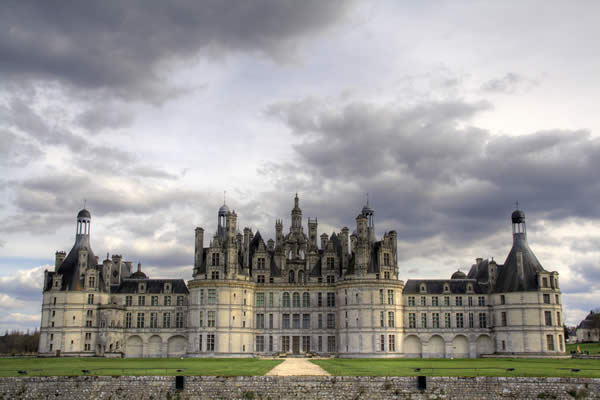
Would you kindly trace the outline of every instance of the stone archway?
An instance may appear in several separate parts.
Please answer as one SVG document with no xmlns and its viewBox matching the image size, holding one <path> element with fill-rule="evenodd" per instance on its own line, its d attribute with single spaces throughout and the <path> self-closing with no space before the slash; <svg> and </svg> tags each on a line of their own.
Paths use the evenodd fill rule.
<svg viewBox="0 0 600 400">
<path fill-rule="evenodd" d="M 470 355 L 468 339 L 463 335 L 457 335 L 453 340 L 453 349 L 452 356 L 455 358 L 469 358 Z"/>
<path fill-rule="evenodd" d="M 150 357 L 161 357 L 162 355 L 162 340 L 160 336 L 156 335 L 153 335 L 149 340 L 147 352 L 147 356 Z"/>
<path fill-rule="evenodd" d="M 129 337 L 126 342 L 126 349 L 125 356 L 128 358 L 138 358 L 143 356 L 143 341 L 139 336 L 135 335 Z"/>
<path fill-rule="evenodd" d="M 405 338 L 404 341 L 403 351 L 406 356 L 412 358 L 422 358 L 422 346 L 421 341 L 418 337 L 414 335 L 410 335 Z"/>
<path fill-rule="evenodd" d="M 184 336 L 173 336 L 168 339 L 168 357 L 180 357 L 186 354 L 186 342 Z"/>
<path fill-rule="evenodd" d="M 490 337 L 487 335 L 482 335 L 478 337 L 476 342 L 477 356 L 479 356 L 483 354 L 493 354 L 494 352 L 494 344 Z"/>
<path fill-rule="evenodd" d="M 433 335 L 429 340 L 427 348 L 427 353 L 430 358 L 445 358 L 446 352 L 446 348 L 445 350 L 446 345 L 444 340 L 441 336 L 437 335 Z"/>
</svg>

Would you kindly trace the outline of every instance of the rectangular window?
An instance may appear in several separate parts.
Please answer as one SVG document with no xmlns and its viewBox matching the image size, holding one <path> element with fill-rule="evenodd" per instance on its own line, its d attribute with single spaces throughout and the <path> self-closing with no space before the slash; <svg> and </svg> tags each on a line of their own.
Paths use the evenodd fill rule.
<svg viewBox="0 0 600 400">
<path fill-rule="evenodd" d="M 384 266 L 389 266 L 390 264 L 390 254 L 388 253 L 384 253 Z"/>
<path fill-rule="evenodd" d="M 163 327 L 166 328 L 170 328 L 170 314 L 169 312 L 165 312 L 164 314 L 163 312 Z M 201 319 L 201 327 L 202 325 L 202 317 Z"/>
<path fill-rule="evenodd" d="M 200 311 L 199 314 L 199 327 L 203 327 L 203 311 Z"/>
<path fill-rule="evenodd" d="M 505 304 L 505 297 L 504 295 L 500 295 L 500 304 L 503 305 Z"/>
<path fill-rule="evenodd" d="M 559 297 L 559 295 L 557 294 L 555 294 L 555 302 L 556 304 L 560 304 Z"/>
<path fill-rule="evenodd" d="M 333 270 L 335 267 L 335 259 L 332 257 L 328 257 L 327 260 L 327 269 L 329 270 Z"/>
<path fill-rule="evenodd" d="M 469 313 L 468 315 L 469 321 L 469 328 L 474 328 L 474 317 L 473 313 Z"/>
<path fill-rule="evenodd" d="M 151 312 L 150 315 L 150 328 L 158 328 L 158 322 L 157 313 L 155 312 Z"/>
<path fill-rule="evenodd" d="M 257 293 L 256 294 L 256 306 L 259 307 L 264 307 L 264 293 L 260 292 L 259 292 Z"/>
<path fill-rule="evenodd" d="M 269 295 L 269 301 L 268 306 L 270 307 L 274 307 L 274 293 L 270 292 Z"/>
<path fill-rule="evenodd" d="M 408 306 L 415 306 L 415 297 L 413 296 L 409 296 L 408 299 Z"/>
<path fill-rule="evenodd" d="M 468 296 L 468 306 L 471 306 L 469 307 L 473 306 L 473 298 L 472 296 Z"/>
<path fill-rule="evenodd" d="M 322 338 L 322 336 L 318 336 L 318 351 L 321 352 L 323 347 Z"/>
<path fill-rule="evenodd" d="M 288 351 L 290 347 L 290 337 L 288 336 L 283 336 L 281 342 L 281 351 L 284 352 L 288 352 Z"/>
<path fill-rule="evenodd" d="M 318 329 L 322 329 L 323 328 L 322 315 L 323 314 L 318 314 Z"/>
<path fill-rule="evenodd" d="M 265 275 L 258 275 L 257 278 L 257 283 L 265 283 Z"/>
<path fill-rule="evenodd" d="M 184 313 L 182 312 L 177 312 L 176 315 L 176 328 L 184 328 Z"/>
<path fill-rule="evenodd" d="M 457 306 L 461 306 L 463 305 L 462 298 L 461 296 L 457 296 L 456 298 L 455 296 L 455 305 Z"/>
<path fill-rule="evenodd" d="M 304 292 L 302 298 L 302 306 L 305 307 L 310 307 L 310 296 L 308 292 Z"/>
<path fill-rule="evenodd" d="M 548 286 L 548 279 L 547 277 L 543 277 L 542 280 L 542 286 L 543 288 L 547 288 Z"/>
<path fill-rule="evenodd" d="M 448 296 L 444 296 L 444 306 L 450 306 L 450 297 Z"/>
<path fill-rule="evenodd" d="M 390 272 L 386 271 L 384 271 L 384 278 L 385 280 L 389 280 L 390 278 Z"/>
<path fill-rule="evenodd" d="M 433 313 L 432 316 L 432 328 L 434 328 L 436 329 L 440 327 L 440 324 L 439 313 Z"/>
<path fill-rule="evenodd" d="M 451 328 L 451 314 L 449 313 L 445 313 L 445 328 Z"/>
<path fill-rule="evenodd" d="M 145 306 L 145 296 L 138 296 L 138 305 L 141 306 Z"/>
<path fill-rule="evenodd" d="M 93 317 L 93 310 L 87 310 L 86 314 L 89 318 Z"/>
<path fill-rule="evenodd" d="M 485 296 L 479 296 L 478 299 L 478 306 L 485 306 L 486 302 L 485 301 Z"/>
<path fill-rule="evenodd" d="M 199 351 L 202 352 L 203 350 L 203 335 L 201 335 L 203 334 L 199 335 Z"/>
<path fill-rule="evenodd" d="M 319 292 L 317 295 L 318 303 L 318 307 L 322 307 L 323 303 L 322 298 L 322 293 Z"/>
<path fill-rule="evenodd" d="M 391 352 L 395 352 L 395 335 L 388 335 L 388 351 Z"/>
<path fill-rule="evenodd" d="M 184 304 L 184 296 L 177 296 L 177 306 L 183 306 Z"/>
<path fill-rule="evenodd" d="M 501 315 L 501 325 L 503 326 L 507 326 L 507 317 L 506 312 L 502 312 Z"/>
<path fill-rule="evenodd" d="M 561 316 L 560 312 L 557 312 L 556 314 L 557 318 L 556 323 L 557 321 L 557 326 L 561 326 Z"/>
<path fill-rule="evenodd" d="M 95 287 L 95 278 L 94 276 L 90 276 L 89 279 L 88 283 L 88 287 L 93 288 Z"/>
<path fill-rule="evenodd" d="M 416 328 L 416 313 L 409 313 L 409 328 Z"/>
<path fill-rule="evenodd" d="M 289 329 L 290 327 L 290 315 L 288 314 L 283 314 L 282 317 L 282 328 L 285 329 Z"/>
<path fill-rule="evenodd" d="M 328 284 L 332 284 L 335 283 L 335 276 L 333 275 L 327 275 L 327 282 Z"/>
<path fill-rule="evenodd" d="M 310 352 L 310 336 L 302 336 L 302 348 L 304 352 Z"/>
<path fill-rule="evenodd" d="M 544 312 L 545 316 L 545 325 L 548 326 L 552 326 L 552 316 L 551 311 L 546 311 Z"/>
<path fill-rule="evenodd" d="M 546 336 L 547 340 L 547 347 L 548 351 L 554 351 L 554 339 L 553 335 L 548 335 Z"/>
<path fill-rule="evenodd" d="M 435 307 L 439 306 L 439 298 L 437 296 L 433 296 L 431 300 L 432 300 L 432 306 L 437 306 Z"/>
<path fill-rule="evenodd" d="M 427 327 L 427 314 L 425 313 L 421 313 L 421 328 L 426 329 Z"/>
<path fill-rule="evenodd" d="M 256 329 L 264 329 L 264 314 L 260 313 L 256 314 Z"/>
<path fill-rule="evenodd" d="M 257 259 L 257 269 L 260 270 L 265 270 L 265 258 L 261 258 L 263 257 Z"/>
<path fill-rule="evenodd" d="M 213 334 L 208 334 L 207 337 L 207 351 L 214 351 L 215 349 L 215 335 Z"/>
<path fill-rule="evenodd" d="M 127 306 L 131 306 L 132 304 L 132 296 L 126 296 L 125 301 L 125 305 Z"/>
<path fill-rule="evenodd" d="M 335 293 L 331 292 L 328 292 L 327 295 L 327 307 L 335 307 L 336 304 L 335 299 Z"/>
<path fill-rule="evenodd" d="M 544 304 L 550 304 L 550 295 L 548 294 L 543 294 L 543 300 Z"/>
<path fill-rule="evenodd" d="M 302 319 L 302 328 L 305 329 L 310 329 L 310 314 L 303 314 Z"/>
<path fill-rule="evenodd" d="M 392 327 L 391 328 L 395 327 L 395 313 L 393 312 L 388 312 L 388 327 Z"/>
<path fill-rule="evenodd" d="M 88 294 L 88 304 L 93 304 L 94 302 L 94 294 Z"/>
<path fill-rule="evenodd" d="M 212 265 L 214 266 L 218 266 L 219 264 L 219 253 L 213 253 L 212 256 Z"/>
<path fill-rule="evenodd" d="M 379 291 L 380 304 L 384 304 L 384 291 L 385 290 L 381 289 Z"/>
<path fill-rule="evenodd" d="M 126 318 L 125 327 L 127 328 L 131 328 L 132 326 L 132 314 L 133 313 L 129 312 L 127 313 L 126 314 Z"/>
<path fill-rule="evenodd" d="M 204 295 L 204 289 L 200 289 L 199 300 L 200 304 L 203 305 L 204 305 L 204 300 L 205 302 Z"/>
<path fill-rule="evenodd" d="M 327 328 L 330 329 L 335 329 L 336 323 L 335 313 L 328 313 L 327 316 Z"/>
<path fill-rule="evenodd" d="M 214 311 L 208 311 L 207 314 L 207 327 L 215 327 L 216 325 L 216 312 Z"/>
<path fill-rule="evenodd" d="M 274 347 L 273 344 L 273 336 L 269 336 L 269 352 L 273 352 Z"/>
<path fill-rule="evenodd" d="M 164 306 L 171 306 L 171 296 L 164 296 Z M 201 304 L 204 304 L 202 303 L 203 297 L 201 292 L 201 294 Z"/>
<path fill-rule="evenodd" d="M 87 320 L 86 323 L 86 327 L 92 327 L 92 322 L 91 320 Z"/>
<path fill-rule="evenodd" d="M 154 306 L 158 306 L 158 296 L 151 296 L 151 305 Z"/>
<path fill-rule="evenodd" d="M 388 304 L 392 305 L 393 303 L 394 305 L 394 290 L 389 290 L 387 291 L 388 295 Z"/>
<path fill-rule="evenodd" d="M 421 306 L 426 306 L 426 298 L 425 296 L 421 296 L 421 301 L 420 299 Z"/>
<path fill-rule="evenodd" d="M 264 352 L 264 336 L 256 336 L 256 351 L 259 352 Z"/>
<path fill-rule="evenodd" d="M 144 328 L 144 317 L 145 317 L 144 313 L 137 313 L 137 328 Z"/>
<path fill-rule="evenodd" d="M 272 313 L 270 314 L 269 315 L 269 329 L 273 329 L 274 325 L 274 317 Z"/>
<path fill-rule="evenodd" d="M 216 289 L 208 289 L 208 304 L 216 304 L 217 302 Z"/>
<path fill-rule="evenodd" d="M 380 327 L 385 327 L 385 312 L 381 311 L 380 314 Z"/>
<path fill-rule="evenodd" d="M 328 336 L 327 340 L 328 342 L 327 344 L 329 353 L 333 353 L 336 352 L 336 340 L 335 336 Z"/>
<path fill-rule="evenodd" d="M 385 335 L 380 335 L 380 350 L 381 352 L 385 352 Z"/>
<path fill-rule="evenodd" d="M 487 328 L 487 315 L 484 313 L 479 313 L 479 327 L 482 328 Z"/>
<path fill-rule="evenodd" d="M 559 335 L 558 339 L 559 349 L 562 353 L 563 349 L 563 336 L 561 335 Z"/>
<path fill-rule="evenodd" d="M 456 327 L 459 328 L 464 328 L 464 318 L 463 313 L 457 313 L 456 316 Z"/>
<path fill-rule="evenodd" d="M 300 327 L 300 314 L 293 314 L 292 317 L 292 325 L 293 329 L 299 329 Z"/>
</svg>

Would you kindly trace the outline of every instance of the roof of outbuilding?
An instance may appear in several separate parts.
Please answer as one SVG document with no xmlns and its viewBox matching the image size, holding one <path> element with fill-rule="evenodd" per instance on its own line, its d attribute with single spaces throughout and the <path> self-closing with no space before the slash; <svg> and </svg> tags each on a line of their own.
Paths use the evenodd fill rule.
<svg viewBox="0 0 600 400">
<path fill-rule="evenodd" d="M 579 325 L 578 324 L 577 329 L 596 329 L 600 328 L 600 312 L 596 312 L 590 311 L 590 312 L 586 317 L 585 319 L 581 321 Z"/>
</svg>

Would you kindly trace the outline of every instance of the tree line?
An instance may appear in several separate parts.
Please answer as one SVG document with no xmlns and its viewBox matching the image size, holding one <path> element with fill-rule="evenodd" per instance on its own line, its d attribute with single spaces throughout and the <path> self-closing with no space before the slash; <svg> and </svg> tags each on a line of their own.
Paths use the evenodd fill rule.
<svg viewBox="0 0 600 400">
<path fill-rule="evenodd" d="M 37 329 L 31 333 L 28 329 L 26 332 L 16 330 L 10 331 L 7 330 L 4 335 L 0 336 L 0 354 L 28 354 L 37 353 L 40 334 Z"/>
</svg>

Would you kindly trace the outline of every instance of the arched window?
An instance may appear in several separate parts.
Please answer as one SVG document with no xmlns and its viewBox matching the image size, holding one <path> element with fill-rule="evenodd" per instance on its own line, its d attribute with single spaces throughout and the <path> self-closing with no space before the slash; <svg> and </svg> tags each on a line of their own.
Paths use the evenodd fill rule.
<svg viewBox="0 0 600 400">
<path fill-rule="evenodd" d="M 295 292 L 294 294 L 293 292 L 293 296 L 292 301 L 293 299 L 292 306 L 295 307 L 300 307 L 300 297 L 299 293 Z"/>
<path fill-rule="evenodd" d="M 310 296 L 308 292 L 304 292 L 303 295 L 302 306 L 305 307 L 310 307 Z"/>
<path fill-rule="evenodd" d="M 290 296 L 288 292 L 284 292 L 282 297 L 283 307 L 290 307 Z"/>
<path fill-rule="evenodd" d="M 291 259 L 293 258 L 293 254 L 291 249 L 288 254 L 288 259 L 292 260 Z"/>
<path fill-rule="evenodd" d="M 302 270 L 298 272 L 298 282 L 300 283 L 304 283 L 304 270 L 303 272 Z"/>
<path fill-rule="evenodd" d="M 294 283 L 295 281 L 295 273 L 292 269 L 290 272 L 289 270 L 289 283 Z"/>
</svg>

